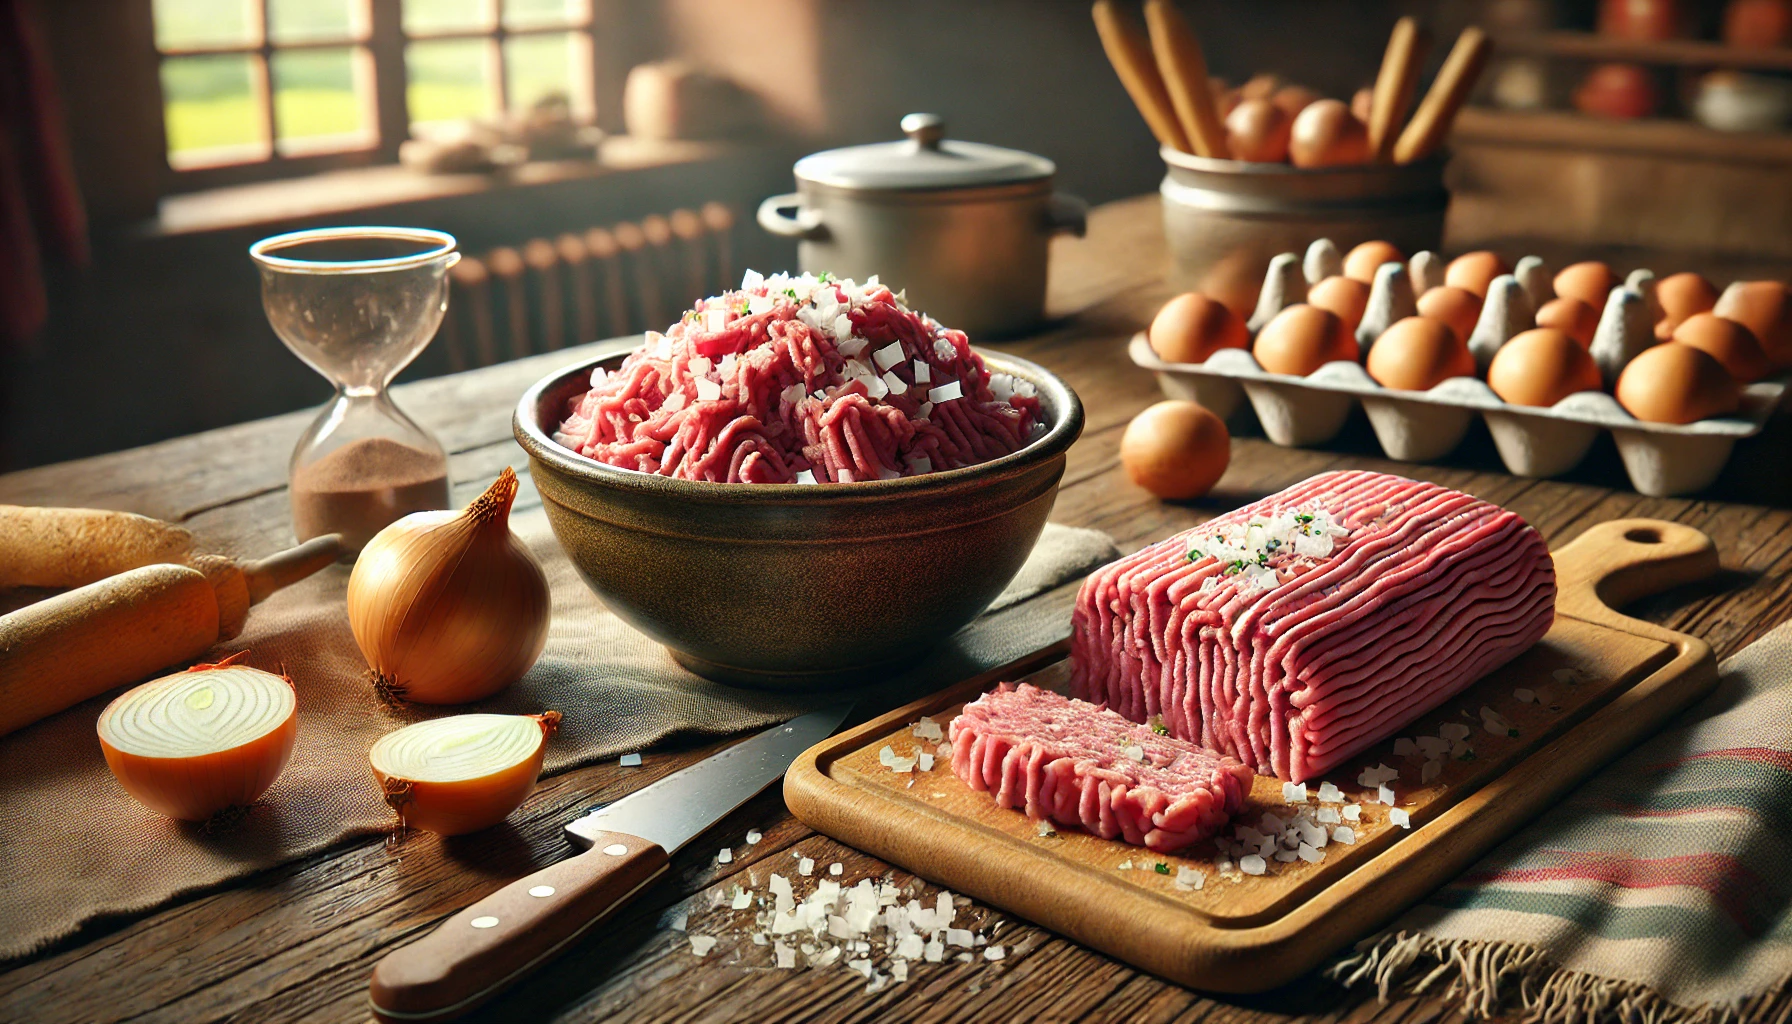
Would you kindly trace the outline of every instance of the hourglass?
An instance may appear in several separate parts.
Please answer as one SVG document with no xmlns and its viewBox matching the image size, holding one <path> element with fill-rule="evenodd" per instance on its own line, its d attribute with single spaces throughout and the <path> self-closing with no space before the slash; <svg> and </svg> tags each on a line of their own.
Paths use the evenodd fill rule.
<svg viewBox="0 0 1792 1024">
<path fill-rule="evenodd" d="M 393 404 L 386 387 L 427 346 L 443 319 L 447 303 L 447 271 L 459 260 L 454 237 L 438 231 L 405 228 L 355 227 L 300 231 L 260 240 L 249 249 L 260 270 L 264 310 L 276 334 L 296 356 L 333 383 L 336 395 L 300 438 L 288 466 L 294 532 L 299 540 L 339 532 L 349 559 L 382 527 L 412 512 L 448 507 L 447 455 L 436 439 Z"/>
</svg>

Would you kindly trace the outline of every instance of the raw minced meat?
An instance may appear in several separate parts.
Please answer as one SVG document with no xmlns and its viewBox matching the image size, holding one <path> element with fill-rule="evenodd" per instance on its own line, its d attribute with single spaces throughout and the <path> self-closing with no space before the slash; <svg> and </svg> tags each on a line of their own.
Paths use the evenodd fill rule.
<svg viewBox="0 0 1792 1024">
<path fill-rule="evenodd" d="M 855 482 L 915 475 L 988 461 L 1019 449 L 1043 431 L 1039 400 L 1031 384 L 1006 374 L 991 373 L 964 335 L 908 308 L 902 297 L 872 278 L 864 284 L 809 275 L 764 277 L 749 270 L 740 290 L 701 300 L 664 334 L 649 331 L 645 343 L 612 372 L 593 371 L 590 391 L 573 400 L 553 439 L 570 450 L 608 465 L 688 480 L 759 483 Z"/>
</svg>

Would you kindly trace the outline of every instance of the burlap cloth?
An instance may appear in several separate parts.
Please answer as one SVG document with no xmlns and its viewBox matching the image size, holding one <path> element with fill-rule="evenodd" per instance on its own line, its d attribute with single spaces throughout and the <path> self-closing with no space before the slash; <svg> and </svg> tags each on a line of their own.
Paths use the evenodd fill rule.
<svg viewBox="0 0 1792 1024">
<path fill-rule="evenodd" d="M 249 664 L 288 671 L 299 691 L 298 743 L 285 773 L 243 819 L 213 828 L 168 820 L 136 804 L 114 781 L 99 750 L 94 725 L 110 693 L 0 740 L 0 962 L 30 954 L 101 917 L 142 913 L 199 891 L 389 828 L 393 818 L 371 779 L 365 755 L 376 738 L 413 720 L 473 710 L 521 714 L 554 708 L 565 715 L 561 731 L 548 749 L 545 772 L 552 774 L 684 735 L 721 735 L 762 727 L 840 698 L 836 696 L 783 696 L 710 684 L 679 667 L 661 647 L 604 610 L 555 543 L 539 506 L 515 514 L 512 525 L 542 560 L 553 592 L 554 618 L 545 653 L 524 680 L 495 699 L 467 708 L 394 710 L 373 697 L 344 613 L 348 569 L 336 567 L 272 597 L 254 610 L 245 633 L 215 653 L 250 650 Z M 877 687 L 873 700 L 922 693 L 1022 656 L 1069 634 L 1068 614 L 1062 599 L 1013 607 L 1118 555 L 1111 539 L 1100 532 L 1050 525 L 1017 578 L 982 618 L 955 636 L 917 667 Z"/>
</svg>

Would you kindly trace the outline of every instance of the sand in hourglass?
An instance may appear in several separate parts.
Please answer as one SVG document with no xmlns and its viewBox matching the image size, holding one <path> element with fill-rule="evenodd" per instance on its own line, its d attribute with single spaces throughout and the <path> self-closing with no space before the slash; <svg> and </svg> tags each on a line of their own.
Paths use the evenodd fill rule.
<svg viewBox="0 0 1792 1024">
<path fill-rule="evenodd" d="M 350 442 L 294 472 L 290 492 L 296 534 L 300 540 L 332 532 L 342 533 L 346 550 L 358 552 L 382 527 L 412 512 L 448 508 L 448 481 L 438 456 L 388 438 L 372 437 Z"/>
</svg>

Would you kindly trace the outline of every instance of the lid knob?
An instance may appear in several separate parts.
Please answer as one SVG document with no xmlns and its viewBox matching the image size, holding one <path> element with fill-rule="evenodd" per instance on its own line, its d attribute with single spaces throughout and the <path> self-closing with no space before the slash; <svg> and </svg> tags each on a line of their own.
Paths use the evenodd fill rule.
<svg viewBox="0 0 1792 1024">
<path fill-rule="evenodd" d="M 902 118 L 900 124 L 902 130 L 914 143 L 918 149 L 929 150 L 938 150 L 944 134 L 944 120 L 939 115 L 926 113 L 911 113 Z"/>
</svg>

